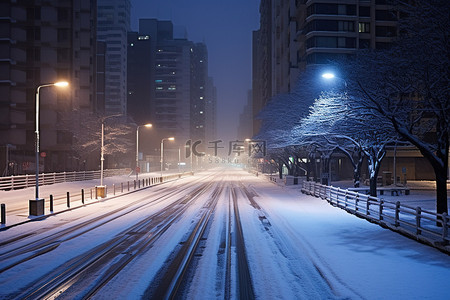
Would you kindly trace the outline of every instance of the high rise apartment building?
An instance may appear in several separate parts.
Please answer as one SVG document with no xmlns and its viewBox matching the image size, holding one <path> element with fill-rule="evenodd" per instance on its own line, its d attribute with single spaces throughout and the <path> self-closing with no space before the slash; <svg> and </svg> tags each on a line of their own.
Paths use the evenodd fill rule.
<svg viewBox="0 0 450 300">
<path fill-rule="evenodd" d="M 208 77 L 206 82 L 205 103 L 205 109 L 206 113 L 205 120 L 205 137 L 206 141 L 215 141 L 217 138 L 217 90 L 214 84 L 214 81 L 212 77 Z"/>
<path fill-rule="evenodd" d="M 105 115 L 122 114 L 126 115 L 127 103 L 127 34 L 130 30 L 130 0 L 98 0 L 98 17 L 97 26 L 98 40 L 104 42 L 106 46 L 105 57 L 105 92 L 104 96 L 105 106 Z"/>
<path fill-rule="evenodd" d="M 3 175 L 31 173 L 35 171 L 35 113 L 36 91 L 38 86 L 64 80 L 69 82 L 69 88 L 46 87 L 40 89 L 40 170 L 48 172 L 80 169 L 82 164 L 72 152 L 73 134 L 79 113 L 94 111 L 97 106 L 95 94 L 96 42 L 96 0 L 69 0 L 19 1 L 1 1 L 0 6 L 0 171 Z"/>
<path fill-rule="evenodd" d="M 260 29 L 254 32 L 253 43 L 253 102 L 254 134 L 259 131 L 259 121 L 254 119 L 268 101 L 274 96 L 281 93 L 288 93 L 294 91 L 300 72 L 312 65 L 325 65 L 336 59 L 353 55 L 356 50 L 365 48 L 380 49 L 388 47 L 397 36 L 397 14 L 387 0 L 261 0 L 260 9 Z"/>
<path fill-rule="evenodd" d="M 190 102 L 191 98 L 191 55 L 192 43 L 186 40 L 163 40 L 157 44 L 155 59 L 155 97 L 153 102 L 154 106 L 154 121 L 159 131 L 167 137 L 174 136 L 177 141 L 182 143 L 190 138 L 191 122 L 191 106 Z"/>
<path fill-rule="evenodd" d="M 215 129 L 215 103 L 215 89 L 212 82 L 208 77 L 208 56 L 206 44 L 200 43 L 194 43 L 184 38 L 174 39 L 172 22 L 153 19 L 140 19 L 139 24 L 139 32 L 129 32 L 128 79 L 129 77 L 128 98 L 129 115 L 138 123 L 149 122 L 153 124 L 154 135 L 151 142 L 143 140 L 143 148 L 147 148 L 147 153 L 154 156 L 159 155 L 159 144 L 163 138 L 174 137 L 176 142 L 167 144 L 168 149 L 176 145 L 178 158 L 178 148 L 183 147 L 187 140 L 205 140 L 207 135 L 212 136 Z M 146 147 L 144 143 L 151 144 Z"/>
<path fill-rule="evenodd" d="M 137 124 L 144 124 L 152 122 L 152 111 L 151 100 L 154 96 L 154 72 L 153 68 L 154 62 L 151 54 L 154 49 L 152 46 L 149 35 L 141 35 L 137 32 L 128 32 L 128 47 L 127 54 L 128 58 L 127 69 L 129 70 L 127 78 L 127 88 L 128 92 L 127 99 L 127 114 L 133 117 L 134 122 Z"/>
<path fill-rule="evenodd" d="M 206 108 L 208 100 L 206 96 L 206 86 L 208 78 L 208 54 L 206 45 L 202 43 L 197 43 L 192 45 L 191 52 L 191 105 L 190 109 L 191 113 L 190 138 L 194 140 L 199 140 L 206 141 L 206 115 L 207 113 Z"/>
<path fill-rule="evenodd" d="M 386 0 L 366 1 L 308 1 L 306 4 L 306 16 L 301 34 L 304 35 L 306 46 L 306 54 L 304 58 L 308 64 L 325 64 L 332 60 L 338 59 L 343 56 L 351 55 L 358 49 L 370 48 L 382 49 L 388 47 L 397 35 L 397 15 L 392 6 L 388 5 Z"/>
</svg>

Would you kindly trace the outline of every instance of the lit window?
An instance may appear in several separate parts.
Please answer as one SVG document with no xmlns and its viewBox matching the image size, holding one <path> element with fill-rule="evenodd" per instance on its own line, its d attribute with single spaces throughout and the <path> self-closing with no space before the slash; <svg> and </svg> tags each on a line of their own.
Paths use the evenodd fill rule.
<svg viewBox="0 0 450 300">
<path fill-rule="evenodd" d="M 201 114 L 203 114 L 203 111 L 198 112 Z"/>
<path fill-rule="evenodd" d="M 134 45 L 135 44 L 131 43 L 130 46 L 133 47 Z"/>
<path fill-rule="evenodd" d="M 159 90 L 163 90 L 163 87 L 161 86 L 157 86 L 156 89 Z"/>
<path fill-rule="evenodd" d="M 199 97 L 200 100 L 203 100 L 204 97 L 200 96 L 202 97 Z"/>
<path fill-rule="evenodd" d="M 359 32 L 362 33 L 369 33 L 370 31 L 370 23 L 366 22 L 360 22 L 359 25 Z"/>
<path fill-rule="evenodd" d="M 157 83 L 161 83 L 164 81 L 160 79 L 158 79 L 154 81 Z"/>
</svg>

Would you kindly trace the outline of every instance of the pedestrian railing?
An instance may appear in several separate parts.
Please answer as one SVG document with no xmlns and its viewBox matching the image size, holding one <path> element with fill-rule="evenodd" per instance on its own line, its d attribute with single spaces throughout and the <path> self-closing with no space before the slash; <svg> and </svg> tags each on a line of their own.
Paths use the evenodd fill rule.
<svg viewBox="0 0 450 300">
<path fill-rule="evenodd" d="M 403 204 L 399 201 L 395 202 L 388 201 L 380 198 L 336 187 L 324 185 L 309 181 L 303 181 L 302 192 L 326 200 L 332 205 L 336 206 L 358 216 L 420 241 L 426 243 L 446 252 L 450 254 L 449 217 L 446 213 L 440 214 L 425 210 L 419 207 L 413 207 Z"/>
<path fill-rule="evenodd" d="M 194 175 L 194 172 L 184 172 L 182 173 L 178 173 L 146 178 L 142 178 L 138 180 L 127 181 L 113 184 L 105 187 L 105 193 L 103 198 L 98 192 L 98 186 L 74 191 L 73 190 L 57 194 L 52 193 L 45 197 L 45 215 L 62 212 L 75 207 L 81 207 L 88 204 L 90 200 L 103 200 L 109 197 L 131 192 L 166 182 L 174 180 L 190 175 Z M 6 228 L 4 225 L 10 226 L 6 221 L 7 214 L 6 205 L 3 203 L 0 204 L 0 224 L 4 226 L 5 227 L 0 227 L 0 231 Z M 17 209 L 13 212 L 17 214 Z"/>
<path fill-rule="evenodd" d="M 46 185 L 58 183 L 89 180 L 95 179 L 99 179 L 101 175 L 100 169 L 95 171 L 68 172 L 52 173 L 43 173 L 39 174 L 39 185 Z M 4 177 L 0 177 L 0 190 L 7 190 L 25 188 L 30 187 L 34 187 L 36 183 L 36 174 L 28 175 L 20 175 Z M 106 177 L 129 174 L 130 173 L 129 169 L 108 169 L 104 171 L 104 176 Z"/>
</svg>

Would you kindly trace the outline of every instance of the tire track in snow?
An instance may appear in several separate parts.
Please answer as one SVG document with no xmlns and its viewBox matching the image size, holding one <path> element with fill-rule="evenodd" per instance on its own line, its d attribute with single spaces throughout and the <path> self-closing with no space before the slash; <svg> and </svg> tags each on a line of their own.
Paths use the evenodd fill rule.
<svg viewBox="0 0 450 300">
<path fill-rule="evenodd" d="M 331 269 L 320 255 L 310 243 L 297 231 L 294 233 L 292 228 L 284 225 L 283 230 L 279 230 L 277 226 L 272 226 L 269 215 L 261 207 L 254 198 L 259 196 L 251 186 L 248 187 L 253 191 L 249 191 L 241 181 L 240 183 L 243 192 L 246 196 L 251 206 L 258 210 L 258 215 L 261 222 L 266 231 L 273 239 L 275 244 L 280 252 L 287 258 L 297 256 L 293 253 L 290 253 L 289 249 L 294 249 L 294 247 L 290 247 L 283 242 L 289 240 L 296 241 L 295 245 L 301 248 L 301 255 L 306 257 L 309 260 L 316 271 L 328 286 L 335 296 L 340 297 L 336 288 L 335 285 L 338 284 L 342 286 L 352 294 L 351 299 L 366 299 L 346 283 Z M 331 274 L 332 278 L 328 278 L 327 274 Z M 297 239 L 299 235 L 302 239 Z M 294 274 L 297 271 L 293 270 Z M 344 295 L 345 298 L 348 295 Z"/>
</svg>

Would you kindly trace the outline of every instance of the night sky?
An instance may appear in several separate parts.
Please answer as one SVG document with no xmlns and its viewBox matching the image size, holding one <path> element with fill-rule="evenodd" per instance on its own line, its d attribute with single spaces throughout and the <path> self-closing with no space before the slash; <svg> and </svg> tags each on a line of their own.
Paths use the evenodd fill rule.
<svg viewBox="0 0 450 300">
<path fill-rule="evenodd" d="M 187 32 L 187 38 L 194 42 L 203 42 L 208 46 L 209 62 L 209 73 L 213 78 L 217 88 L 218 102 L 218 138 L 226 141 L 235 139 L 239 114 L 241 113 L 248 96 L 248 92 L 251 88 L 252 31 L 259 29 L 259 0 L 131 0 L 132 7 L 131 12 L 131 26 L 133 31 L 138 31 L 138 20 L 142 18 L 156 18 L 160 20 L 171 20 L 174 25 L 175 37 L 182 32 L 184 27 Z"/>
</svg>

